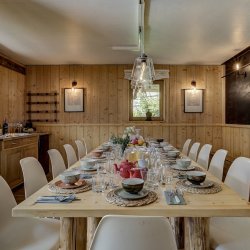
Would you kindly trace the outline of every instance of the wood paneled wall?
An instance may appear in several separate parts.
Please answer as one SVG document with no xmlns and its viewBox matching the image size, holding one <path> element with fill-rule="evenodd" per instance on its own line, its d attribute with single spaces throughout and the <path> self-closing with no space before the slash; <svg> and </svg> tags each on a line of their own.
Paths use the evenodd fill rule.
<svg viewBox="0 0 250 250">
<path fill-rule="evenodd" d="M 127 124 L 70 124 L 52 125 L 54 124 L 47 125 L 37 124 L 37 128 L 38 130 L 47 132 L 51 134 L 51 142 L 50 144 L 51 148 L 58 148 L 65 158 L 65 153 L 63 147 L 64 143 L 71 143 L 76 149 L 74 140 L 84 138 L 89 151 L 90 150 L 96 147 L 103 142 L 108 140 L 112 134 L 119 134 L 121 135 L 125 127 L 134 125 L 134 123 L 129 123 Z M 154 123 L 149 124 L 141 123 L 137 123 L 136 127 L 141 129 L 141 134 L 145 137 L 163 138 L 179 148 L 181 148 L 184 142 L 187 138 L 191 138 L 195 141 L 199 141 L 202 143 L 211 143 L 216 150 L 222 147 L 222 127 L 217 125 L 208 125 L 176 124 Z"/>
<path fill-rule="evenodd" d="M 181 148 L 184 142 L 187 138 L 191 138 L 193 142 L 197 141 L 202 143 L 200 144 L 210 143 L 213 147 L 212 151 L 214 152 L 218 149 L 223 148 L 229 151 L 228 155 L 225 174 L 234 158 L 241 156 L 250 157 L 250 126 L 225 125 L 221 124 L 214 125 L 210 124 L 177 124 L 155 123 L 136 123 L 136 127 L 141 128 L 141 134 L 147 137 L 163 138 L 179 148 Z M 129 123 L 127 124 L 51 124 L 49 125 L 37 124 L 37 129 L 40 131 L 45 131 L 51 133 L 50 142 L 50 147 L 59 149 L 66 162 L 66 156 L 63 147 L 64 143 L 71 143 L 76 149 L 74 140 L 77 139 L 85 138 L 87 145 L 89 151 L 94 148 L 104 141 L 106 141 L 113 134 L 121 134 L 126 126 L 134 125 L 134 123 Z"/>
<path fill-rule="evenodd" d="M 27 66 L 26 90 L 33 92 L 43 92 L 56 91 L 60 93 L 59 99 L 60 105 L 59 124 L 36 124 L 38 131 L 51 132 L 51 147 L 59 149 L 64 156 L 63 144 L 68 143 L 74 144 L 75 139 L 84 137 L 87 142 L 88 148 L 92 149 L 109 138 L 111 134 L 121 134 L 126 126 L 134 125 L 142 130 L 143 137 L 162 137 L 178 147 L 181 147 L 186 138 L 191 138 L 202 143 L 210 143 L 214 145 L 214 151 L 222 146 L 222 127 L 215 125 L 223 123 L 224 97 L 223 93 L 224 89 L 224 81 L 220 78 L 224 73 L 224 68 L 219 66 L 155 65 L 156 69 L 170 69 L 170 78 L 164 80 L 164 97 L 165 101 L 164 106 L 164 121 L 160 122 L 128 122 L 129 85 L 129 81 L 124 79 L 124 69 L 131 69 L 133 65 L 61 65 L 51 66 L 47 65 L 45 66 Z M 77 87 L 86 88 L 85 113 L 64 113 L 64 108 L 63 89 L 71 87 L 71 83 L 75 79 L 78 83 Z M 183 113 L 184 97 L 184 89 L 190 88 L 193 78 L 197 83 L 197 88 L 205 88 L 204 113 Z"/>
<path fill-rule="evenodd" d="M 131 69 L 133 65 L 65 65 L 51 66 L 48 65 L 44 66 L 27 66 L 27 73 L 26 90 L 33 92 L 43 92 L 56 91 L 60 93 L 59 99 L 60 103 L 59 123 L 63 124 L 74 123 L 117 124 L 128 123 L 129 81 L 124 79 L 124 69 Z M 155 65 L 159 69 L 170 69 L 170 78 L 165 80 L 165 88 L 164 92 L 165 100 L 164 122 L 171 124 L 174 123 L 208 124 L 223 123 L 223 81 L 220 79 L 223 74 L 223 66 L 188 66 L 180 65 L 176 66 L 162 65 Z M 63 88 L 70 88 L 73 80 L 77 81 L 77 87 L 82 88 L 86 88 L 85 113 L 64 113 L 64 105 Z M 183 89 L 191 87 L 191 82 L 194 78 L 197 83 L 197 88 L 205 88 L 204 113 L 192 114 L 183 113 L 183 104 L 184 102 Z"/>
<path fill-rule="evenodd" d="M 234 159 L 235 158 L 241 156 L 250 157 L 250 126 L 248 125 L 223 125 L 222 128 L 222 147 L 228 150 L 229 152 L 229 156 Z"/>
<path fill-rule="evenodd" d="M 13 123 L 14 122 L 19 122 L 24 120 L 24 97 L 25 79 L 25 75 L 9 69 L 2 66 L 0 66 L 0 123 L 2 124 L 3 120 L 6 118 L 9 122 Z"/>
<path fill-rule="evenodd" d="M 165 109 L 163 122 L 128 122 L 128 97 L 129 83 L 124 78 L 124 69 L 131 69 L 132 65 L 57 65 L 53 66 L 47 65 L 45 66 L 27 66 L 27 76 L 0 66 L 0 123 L 6 117 L 9 122 L 25 120 L 24 112 L 27 107 L 24 102 L 26 92 L 44 92 L 55 91 L 59 92 L 60 111 L 58 124 L 36 124 L 37 130 L 51 133 L 50 147 L 59 149 L 65 157 L 62 145 L 66 143 L 74 144 L 76 138 L 85 138 L 89 149 L 93 149 L 103 141 L 107 140 L 111 134 L 121 134 L 125 127 L 133 125 L 142 129 L 142 134 L 146 137 L 162 137 L 178 147 L 182 146 L 187 137 L 202 143 L 212 143 L 214 152 L 219 148 L 228 149 L 230 158 L 241 156 L 250 157 L 250 126 L 224 125 L 224 80 L 220 77 L 225 74 L 223 66 L 214 66 L 156 65 L 156 69 L 170 69 L 170 78 L 165 80 Z M 74 78 L 78 83 L 78 87 L 86 88 L 86 113 L 64 113 L 63 88 L 69 88 Z M 183 112 L 183 89 L 190 87 L 190 82 L 194 79 L 197 83 L 197 88 L 205 88 L 204 113 L 190 114 Z"/>
</svg>

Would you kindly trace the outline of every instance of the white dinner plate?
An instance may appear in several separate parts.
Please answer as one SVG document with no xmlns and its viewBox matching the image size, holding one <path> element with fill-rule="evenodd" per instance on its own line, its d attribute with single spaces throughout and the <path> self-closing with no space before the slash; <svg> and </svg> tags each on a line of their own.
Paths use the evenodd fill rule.
<svg viewBox="0 0 250 250">
<path fill-rule="evenodd" d="M 80 166 L 79 169 L 85 171 L 96 171 L 98 168 L 99 167 L 95 165 L 93 166 Z"/>
<path fill-rule="evenodd" d="M 194 184 L 187 180 L 185 183 L 186 186 L 196 188 L 211 188 L 214 184 L 212 181 L 206 180 L 203 182 L 199 184 Z"/>
<path fill-rule="evenodd" d="M 119 188 L 115 190 L 114 193 L 118 196 L 124 199 L 132 200 L 136 200 L 144 198 L 148 195 L 149 191 L 145 189 L 143 189 L 139 192 L 137 194 L 133 194 L 126 192 L 123 188 Z"/>
<path fill-rule="evenodd" d="M 186 168 L 183 168 L 176 164 L 172 165 L 170 167 L 175 170 L 184 171 L 188 171 L 196 169 L 195 168 L 195 166 L 191 165 Z"/>
</svg>

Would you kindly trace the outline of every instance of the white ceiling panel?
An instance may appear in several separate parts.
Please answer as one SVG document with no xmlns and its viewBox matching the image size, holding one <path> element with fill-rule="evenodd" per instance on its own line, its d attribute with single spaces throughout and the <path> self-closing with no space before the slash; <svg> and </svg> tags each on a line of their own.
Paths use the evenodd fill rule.
<svg viewBox="0 0 250 250">
<path fill-rule="evenodd" d="M 24 64 L 113 64 L 132 63 L 139 52 L 130 50 L 112 50 L 112 46 L 138 46 L 138 0 L 36 0 L 32 1 L 26 0 L 0 0 L 0 52 Z M 153 58 L 154 63 L 175 64 L 220 64 L 245 48 L 250 45 L 250 0 L 147 0 L 145 14 L 145 52 Z"/>
</svg>

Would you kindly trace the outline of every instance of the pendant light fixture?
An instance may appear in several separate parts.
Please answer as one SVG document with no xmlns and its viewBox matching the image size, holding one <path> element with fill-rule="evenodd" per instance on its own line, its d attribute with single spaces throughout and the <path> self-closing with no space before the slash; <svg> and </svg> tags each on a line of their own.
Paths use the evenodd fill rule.
<svg viewBox="0 0 250 250">
<path fill-rule="evenodd" d="M 140 0 L 139 3 L 139 38 L 140 56 L 137 58 L 135 60 L 131 76 L 131 88 L 133 89 L 134 99 L 135 99 L 139 90 L 145 91 L 153 82 L 155 78 L 155 73 L 152 59 L 147 56 L 144 51 L 144 7 L 145 5 L 144 0 Z"/>
<path fill-rule="evenodd" d="M 72 86 L 72 91 L 75 91 L 75 89 L 77 85 L 77 81 L 75 79 L 76 79 L 75 74 L 75 65 L 71 66 L 73 67 L 73 72 L 74 80 L 73 80 L 71 84 Z"/>
<path fill-rule="evenodd" d="M 193 80 L 191 82 L 192 89 L 195 90 L 196 90 L 196 82 L 197 81 Z"/>
</svg>

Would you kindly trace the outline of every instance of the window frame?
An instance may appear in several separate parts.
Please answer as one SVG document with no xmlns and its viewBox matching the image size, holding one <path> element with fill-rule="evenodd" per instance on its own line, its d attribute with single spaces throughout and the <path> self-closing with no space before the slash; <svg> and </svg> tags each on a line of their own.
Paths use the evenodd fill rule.
<svg viewBox="0 0 250 250">
<path fill-rule="evenodd" d="M 152 117 L 152 121 L 163 121 L 164 119 L 164 99 L 165 87 L 164 89 L 165 84 L 164 84 L 165 82 L 162 78 L 161 80 L 157 80 L 152 84 L 159 84 L 160 100 L 160 116 L 158 117 Z M 129 121 L 146 121 L 146 117 L 133 117 L 133 89 L 131 89 L 131 82 L 129 82 Z"/>
</svg>

